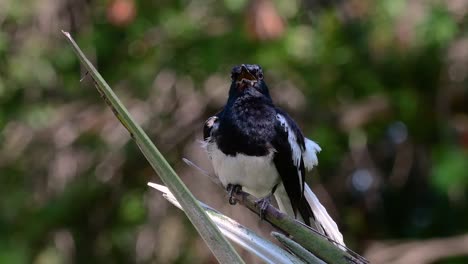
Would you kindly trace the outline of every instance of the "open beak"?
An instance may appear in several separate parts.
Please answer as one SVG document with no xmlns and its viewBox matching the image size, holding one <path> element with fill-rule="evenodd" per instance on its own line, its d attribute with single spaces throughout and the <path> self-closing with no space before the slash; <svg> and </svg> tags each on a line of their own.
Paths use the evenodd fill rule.
<svg viewBox="0 0 468 264">
<path fill-rule="evenodd" d="M 249 72 L 249 71 L 245 65 L 242 65 L 241 68 L 241 72 L 238 76 L 237 78 L 237 82 L 240 87 L 241 88 L 245 88 L 245 86 L 250 84 L 252 86 L 258 81 L 256 77 L 256 76 Z"/>
</svg>

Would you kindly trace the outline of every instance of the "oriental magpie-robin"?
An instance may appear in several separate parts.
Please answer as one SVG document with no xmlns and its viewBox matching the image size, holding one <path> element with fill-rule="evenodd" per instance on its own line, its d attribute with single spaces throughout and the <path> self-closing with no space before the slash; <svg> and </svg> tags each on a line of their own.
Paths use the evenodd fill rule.
<svg viewBox="0 0 468 264">
<path fill-rule="evenodd" d="M 221 111 L 207 120 L 204 127 L 204 142 L 208 155 L 212 162 L 216 174 L 224 186 L 231 189 L 242 187 L 244 191 L 259 198 L 264 198 L 263 203 L 273 194 L 278 204 L 280 210 L 310 226 L 314 225 L 321 232 L 344 246 L 343 238 L 336 224 L 310 188 L 305 182 L 305 172 L 318 164 L 317 153 L 322 150 L 317 143 L 304 137 L 294 120 L 285 112 L 274 105 L 263 77 L 261 66 L 244 64 L 233 68 L 231 75 L 232 81 L 227 102 Z"/>
</svg>

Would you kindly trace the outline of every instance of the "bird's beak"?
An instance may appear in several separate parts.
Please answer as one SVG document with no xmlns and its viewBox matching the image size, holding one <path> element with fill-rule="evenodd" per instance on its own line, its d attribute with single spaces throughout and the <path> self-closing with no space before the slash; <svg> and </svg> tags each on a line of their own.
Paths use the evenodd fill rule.
<svg viewBox="0 0 468 264">
<path fill-rule="evenodd" d="M 258 81 L 256 77 L 256 76 L 249 72 L 249 71 L 245 65 L 242 65 L 241 68 L 241 73 L 238 75 L 237 80 L 236 80 L 239 85 L 243 86 L 243 84 L 249 84 L 252 86 Z"/>
</svg>

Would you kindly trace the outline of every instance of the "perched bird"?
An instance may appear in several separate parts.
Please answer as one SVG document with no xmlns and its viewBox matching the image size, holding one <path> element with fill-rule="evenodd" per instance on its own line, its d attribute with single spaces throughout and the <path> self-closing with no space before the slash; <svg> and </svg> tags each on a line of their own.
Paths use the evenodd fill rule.
<svg viewBox="0 0 468 264">
<path fill-rule="evenodd" d="M 304 137 L 294 120 L 285 112 L 274 105 L 267 86 L 263 78 L 263 73 L 261 67 L 257 65 L 242 64 L 233 68 L 231 75 L 232 81 L 227 102 L 221 111 L 207 120 L 204 126 L 204 144 L 216 174 L 224 186 L 230 191 L 240 188 L 244 191 L 258 198 L 263 208 L 273 193 L 280 210 L 310 226 L 314 225 L 321 232 L 340 244 L 344 245 L 343 238 L 337 226 L 305 181 L 305 172 L 318 164 L 317 153 L 322 150 L 315 142 Z"/>
</svg>

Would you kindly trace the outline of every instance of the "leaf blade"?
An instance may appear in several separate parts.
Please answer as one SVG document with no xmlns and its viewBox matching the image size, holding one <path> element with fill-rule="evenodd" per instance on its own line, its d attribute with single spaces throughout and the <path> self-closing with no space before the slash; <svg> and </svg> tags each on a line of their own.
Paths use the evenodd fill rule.
<svg viewBox="0 0 468 264">
<path fill-rule="evenodd" d="M 233 247 L 221 233 L 217 227 L 211 220 L 201 207 L 185 185 L 179 178 L 175 172 L 143 130 L 132 118 L 128 111 L 104 79 L 92 64 L 86 57 L 69 33 L 62 30 L 62 32 L 65 36 L 84 67 L 85 67 L 92 77 L 101 96 L 109 106 L 122 124 L 128 131 L 152 167 L 157 172 L 161 179 L 175 195 L 184 209 L 184 211 L 209 248 L 220 263 L 244 263 Z"/>
</svg>

